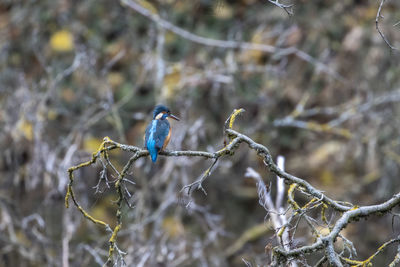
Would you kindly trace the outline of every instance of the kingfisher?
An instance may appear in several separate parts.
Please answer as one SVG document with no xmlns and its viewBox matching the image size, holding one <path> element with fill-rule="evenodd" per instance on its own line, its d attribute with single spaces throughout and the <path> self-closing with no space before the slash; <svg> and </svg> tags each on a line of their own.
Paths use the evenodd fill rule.
<svg viewBox="0 0 400 267">
<path fill-rule="evenodd" d="M 158 105 L 154 107 L 153 116 L 153 120 L 149 124 L 146 129 L 145 134 L 145 146 L 149 152 L 153 162 L 156 162 L 159 151 L 165 149 L 169 142 L 171 135 L 171 127 L 168 118 L 171 118 L 179 121 L 179 118 L 174 115 L 170 112 L 169 108 L 163 105 Z"/>
</svg>

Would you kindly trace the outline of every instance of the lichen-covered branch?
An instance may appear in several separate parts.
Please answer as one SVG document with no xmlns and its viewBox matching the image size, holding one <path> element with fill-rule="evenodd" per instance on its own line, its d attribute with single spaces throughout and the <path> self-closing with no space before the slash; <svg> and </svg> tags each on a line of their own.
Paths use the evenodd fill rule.
<svg viewBox="0 0 400 267">
<path fill-rule="evenodd" d="M 273 249 L 275 267 L 296 259 L 301 259 L 305 255 L 321 251 L 325 254 L 323 261 L 327 260 L 331 266 L 342 266 L 342 262 L 357 261 L 342 256 L 335 249 L 334 244 L 339 236 L 354 250 L 351 242 L 341 235 L 341 231 L 350 223 L 362 217 L 366 217 L 376 214 L 387 214 L 391 209 L 400 204 L 400 192 L 381 204 L 366 206 L 357 206 L 350 203 L 345 203 L 332 199 L 303 179 L 286 172 L 276 165 L 267 147 L 254 141 L 249 137 L 237 131 L 232 129 L 236 117 L 245 110 L 239 109 L 233 111 L 225 124 L 225 133 L 229 140 L 223 148 L 214 152 L 196 151 L 161 151 L 159 155 L 167 157 L 202 157 L 208 159 L 213 159 L 213 163 L 202 175 L 200 179 L 184 187 L 189 194 L 194 190 L 201 190 L 205 193 L 202 183 L 212 174 L 217 162 L 221 157 L 232 156 L 242 143 L 246 144 L 250 150 L 254 150 L 262 159 L 270 171 L 286 181 L 284 182 L 290 185 L 287 195 L 288 201 L 294 213 L 285 225 L 282 225 L 281 232 L 288 228 L 296 216 L 298 220 L 293 229 L 296 229 L 300 219 L 304 218 L 314 238 L 313 243 L 297 247 L 293 247 L 283 243 Z M 65 199 L 65 206 L 69 207 L 69 199 L 72 198 L 74 204 L 84 217 L 96 224 L 103 226 L 111 233 L 109 240 L 109 254 L 106 264 L 112 264 L 116 261 L 124 261 L 121 255 L 125 254 L 116 245 L 118 232 L 122 229 L 122 210 L 124 203 L 124 182 L 129 171 L 138 159 L 149 155 L 148 151 L 139 147 L 121 144 L 105 137 L 98 150 L 93 153 L 90 160 L 68 169 L 69 177 L 69 182 Z M 91 216 L 78 202 L 73 190 L 74 172 L 79 169 L 92 165 L 99 159 L 105 158 L 104 165 L 111 164 L 107 152 L 115 149 L 119 149 L 133 154 L 120 172 L 113 165 L 111 169 L 119 176 L 113 182 L 117 196 L 116 209 L 116 225 L 113 229 L 106 223 Z M 321 234 L 314 225 L 315 220 L 306 214 L 309 210 L 321 207 L 321 220 L 329 229 L 329 233 Z M 327 208 L 340 213 L 339 218 L 330 225 L 326 216 Z M 294 196 L 295 189 L 310 199 L 305 205 L 299 205 Z M 385 245 L 366 261 L 370 262 L 386 245 Z M 293 240 L 294 231 L 290 235 Z M 115 250 L 119 253 L 116 257 Z"/>
</svg>

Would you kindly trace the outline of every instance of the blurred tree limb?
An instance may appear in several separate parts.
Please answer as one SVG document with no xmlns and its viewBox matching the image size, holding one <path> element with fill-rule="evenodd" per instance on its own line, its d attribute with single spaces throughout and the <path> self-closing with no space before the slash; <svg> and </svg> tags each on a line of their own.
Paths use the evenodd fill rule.
<svg viewBox="0 0 400 267">
<path fill-rule="evenodd" d="M 400 102 L 400 89 L 394 89 L 396 90 L 389 91 L 377 96 L 373 96 L 363 102 L 359 99 L 349 101 L 340 105 L 336 106 L 320 108 L 306 108 L 309 97 L 309 93 L 305 93 L 302 98 L 290 114 L 280 119 L 276 119 L 271 123 L 276 127 L 293 127 L 317 132 L 328 133 L 343 137 L 349 139 L 354 137 L 354 132 L 341 126 L 352 119 L 364 116 L 378 107 L 390 107 L 390 103 L 396 103 Z M 309 119 L 320 115 L 321 116 L 328 116 L 332 118 L 324 123 L 318 123 Z M 368 139 L 363 136 L 362 141 L 364 142 Z"/>
<path fill-rule="evenodd" d="M 313 65 L 319 70 L 332 76 L 337 79 L 342 81 L 344 80 L 342 76 L 330 67 L 303 51 L 302 51 L 295 47 L 282 48 L 270 45 L 230 40 L 219 40 L 200 36 L 181 28 L 162 18 L 155 12 L 148 10 L 137 2 L 133 0 L 121 0 L 122 5 L 127 6 L 136 12 L 150 19 L 160 27 L 170 31 L 185 39 L 195 43 L 207 46 L 230 49 L 254 50 L 272 54 L 273 54 L 277 57 L 281 57 L 293 55 L 304 61 L 305 61 Z M 276 1 L 268 1 L 285 10 L 290 15 L 290 11 L 291 5 L 284 5 Z"/>
<path fill-rule="evenodd" d="M 195 151 L 161 151 L 159 155 L 170 157 L 202 157 L 214 160 L 211 166 L 205 171 L 200 179 L 191 184 L 184 187 L 190 195 L 193 188 L 205 191 L 202 184 L 206 178 L 210 176 L 212 169 L 220 157 L 227 156 L 232 156 L 242 143 L 247 144 L 250 149 L 256 151 L 270 171 L 286 181 L 286 183 L 291 185 L 287 194 L 289 204 L 293 210 L 293 214 L 287 221 L 291 222 L 296 216 L 305 217 L 315 239 L 313 243 L 299 247 L 287 246 L 277 246 L 272 250 L 273 262 L 272 266 L 280 266 L 294 260 L 300 260 L 305 255 L 323 251 L 325 255 L 322 261 L 327 260 L 331 266 L 341 266 L 345 263 L 351 262 L 357 265 L 369 263 L 382 249 L 391 244 L 398 242 L 398 239 L 394 239 L 381 246 L 371 257 L 364 261 L 357 261 L 352 259 L 353 255 L 345 258 L 342 253 L 336 251 L 334 245 L 338 238 L 343 239 L 346 244 L 353 248 L 352 243 L 341 235 L 341 231 L 349 224 L 361 218 L 372 215 L 389 213 L 391 209 L 400 204 L 400 192 L 381 204 L 366 206 L 359 206 L 334 200 L 303 179 L 290 174 L 284 171 L 275 164 L 267 147 L 256 142 L 246 135 L 232 129 L 236 117 L 245 110 L 237 108 L 230 116 L 225 124 L 225 133 L 229 139 L 225 147 L 215 152 Z M 149 151 L 138 147 L 122 144 L 105 137 L 98 150 L 92 154 L 92 158 L 88 161 L 68 169 L 69 177 L 69 182 L 65 199 L 65 204 L 68 208 L 70 198 L 83 216 L 94 223 L 105 227 L 111 234 L 109 241 L 109 255 L 105 265 L 110 265 L 118 262 L 124 266 L 123 256 L 126 254 L 117 247 L 117 236 L 122 226 L 122 211 L 124 200 L 128 202 L 125 195 L 127 190 L 125 184 L 128 180 L 127 175 L 134 162 L 140 158 L 149 156 Z M 103 175 L 108 165 L 118 175 L 114 181 L 108 181 L 102 174 L 100 179 L 105 179 L 107 183 L 114 183 L 117 196 L 116 226 L 112 229 L 110 225 L 91 216 L 78 202 L 73 189 L 74 171 L 94 164 L 97 160 L 101 160 L 103 167 Z M 110 161 L 108 151 L 119 149 L 133 154 L 123 168 L 122 171 L 118 171 Z M 321 214 L 322 220 L 329 228 L 329 232 L 324 234 L 315 227 L 313 223 L 314 219 L 305 214 L 308 210 L 322 206 Z M 326 219 L 325 212 L 329 208 L 340 213 L 340 217 L 331 226 Z M 295 190 L 307 196 L 310 200 L 307 204 L 302 206 L 296 202 L 294 194 Z M 283 232 L 290 223 L 286 223 L 279 232 Z"/>
</svg>

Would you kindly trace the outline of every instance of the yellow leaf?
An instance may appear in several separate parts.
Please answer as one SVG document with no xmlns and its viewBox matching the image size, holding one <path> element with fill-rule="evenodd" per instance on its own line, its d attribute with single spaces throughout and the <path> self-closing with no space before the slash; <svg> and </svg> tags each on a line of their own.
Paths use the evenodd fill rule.
<svg viewBox="0 0 400 267">
<path fill-rule="evenodd" d="M 164 4 L 174 5 L 174 10 L 176 13 L 180 13 L 189 12 L 191 7 L 191 3 L 190 5 L 189 1 L 185 1 L 167 0 L 162 1 L 165 2 Z"/>
<path fill-rule="evenodd" d="M 62 90 L 61 95 L 64 101 L 65 100 L 67 102 L 72 102 L 76 100 L 76 96 L 75 92 L 71 89 L 70 88 L 66 88 Z"/>
<path fill-rule="evenodd" d="M 117 87 L 121 85 L 124 81 L 124 76 L 119 72 L 110 72 L 107 77 L 107 79 L 109 83 L 112 87 Z"/>
<path fill-rule="evenodd" d="M 125 44 L 123 41 L 119 40 L 119 41 L 107 44 L 105 48 L 105 52 L 107 53 L 107 56 L 111 57 L 115 57 L 116 55 L 122 51 L 126 50 Z M 122 57 L 121 61 L 123 59 Z"/>
<path fill-rule="evenodd" d="M 162 227 L 167 234 L 171 237 L 176 237 L 182 235 L 184 232 L 184 228 L 182 224 L 177 218 L 170 216 L 171 217 L 167 217 L 163 220 Z"/>
<path fill-rule="evenodd" d="M 21 135 L 22 134 L 26 139 L 31 141 L 33 138 L 33 128 L 32 123 L 25 119 L 25 117 L 22 117 L 18 122 L 16 126 L 17 134 L 17 135 Z"/>
<path fill-rule="evenodd" d="M 256 225 L 248 229 L 230 246 L 226 249 L 225 254 L 225 255 L 230 256 L 234 254 L 244 247 L 247 243 L 258 239 L 263 237 L 269 231 L 271 227 L 267 224 L 266 223 L 262 223 L 257 225 Z"/>
<path fill-rule="evenodd" d="M 83 142 L 83 146 L 84 150 L 90 153 L 96 152 L 99 148 L 103 141 L 103 139 L 102 138 L 90 137 L 86 137 Z"/>
<path fill-rule="evenodd" d="M 160 0 L 158 1 L 164 4 L 167 4 L 172 5 L 173 4 L 177 5 L 181 2 L 179 1 L 176 2 L 175 0 Z"/>
<path fill-rule="evenodd" d="M 61 30 L 56 32 L 51 36 L 50 43 L 50 45 L 53 50 L 57 52 L 66 52 L 71 51 L 74 47 L 73 36 L 69 31 L 65 30 Z"/>
<path fill-rule="evenodd" d="M 322 236 L 326 236 L 330 233 L 330 229 L 327 227 L 321 226 L 317 226 L 317 228 L 316 226 L 318 233 L 319 231 Z"/>
<path fill-rule="evenodd" d="M 216 1 L 213 7 L 213 9 L 215 17 L 216 17 L 220 19 L 226 19 L 231 18 L 233 14 L 233 10 L 228 4 L 223 1 L 219 0 L 220 1 Z"/>
<path fill-rule="evenodd" d="M 329 160 L 336 155 L 342 150 L 343 146 L 343 144 L 339 142 L 335 141 L 331 141 L 324 144 L 318 147 L 311 155 L 309 159 L 310 166 L 313 168 L 318 168 Z"/>
<path fill-rule="evenodd" d="M 241 62 L 243 62 L 248 63 L 249 61 L 252 62 L 258 62 L 262 57 L 264 53 L 265 52 L 263 52 L 259 50 L 245 50 L 240 54 L 239 58 Z M 252 35 L 251 42 L 251 43 L 256 44 L 261 44 L 265 43 L 263 39 L 264 39 L 264 34 L 266 33 L 262 30 L 258 30 Z"/>
<path fill-rule="evenodd" d="M 167 99 L 170 99 L 175 96 L 176 93 L 180 86 L 181 78 L 181 71 L 182 67 L 179 63 L 174 65 L 171 69 L 168 74 L 165 75 L 163 83 L 162 92 L 163 97 Z"/>
<path fill-rule="evenodd" d="M 114 207 L 115 199 L 113 195 L 109 195 L 104 197 L 99 200 L 98 201 L 95 206 L 94 206 L 90 209 L 89 214 L 96 219 L 101 220 L 110 225 L 112 225 L 115 221 L 112 216 Z"/>
<path fill-rule="evenodd" d="M 334 182 L 334 176 L 332 172 L 328 170 L 323 170 L 321 174 L 321 178 L 320 178 L 323 185 L 325 186 L 329 186 L 333 184 Z"/>
<path fill-rule="evenodd" d="M 369 184 L 376 181 L 377 180 L 381 178 L 381 175 L 379 171 L 377 170 L 375 170 L 367 174 L 363 177 L 363 183 L 365 184 Z"/>
<path fill-rule="evenodd" d="M 137 0 L 137 1 L 141 6 L 145 8 L 149 11 L 154 14 L 158 14 L 158 11 L 154 5 L 149 2 L 145 0 Z"/>
<path fill-rule="evenodd" d="M 91 216 L 97 220 L 101 220 L 107 223 L 108 224 L 112 223 L 113 220 L 108 216 L 107 210 L 106 208 L 102 206 L 97 205 L 91 209 L 90 212 L 89 212 Z"/>
<path fill-rule="evenodd" d="M 48 119 L 51 120 L 55 120 L 57 118 L 58 114 L 58 112 L 54 109 L 49 109 L 47 115 Z"/>
<path fill-rule="evenodd" d="M 176 34 L 172 32 L 168 31 L 165 34 L 165 42 L 166 44 L 170 44 L 176 40 L 177 38 Z"/>
<path fill-rule="evenodd" d="M 18 239 L 19 243 L 25 246 L 30 246 L 31 244 L 31 242 L 27 237 L 23 231 L 19 230 L 15 232 L 16 238 Z"/>
</svg>

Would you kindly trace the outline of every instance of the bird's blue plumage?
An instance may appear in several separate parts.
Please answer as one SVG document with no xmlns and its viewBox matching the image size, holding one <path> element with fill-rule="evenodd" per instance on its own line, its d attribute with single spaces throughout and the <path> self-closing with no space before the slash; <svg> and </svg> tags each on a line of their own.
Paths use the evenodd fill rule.
<svg viewBox="0 0 400 267">
<path fill-rule="evenodd" d="M 155 162 L 157 158 L 158 154 L 158 153 L 162 148 L 167 137 L 169 133 L 170 128 L 169 121 L 164 118 L 163 118 L 156 120 L 158 119 L 152 120 L 152 121 L 148 126 L 145 133 L 145 145 L 147 148 L 150 154 L 152 161 Z"/>
</svg>

